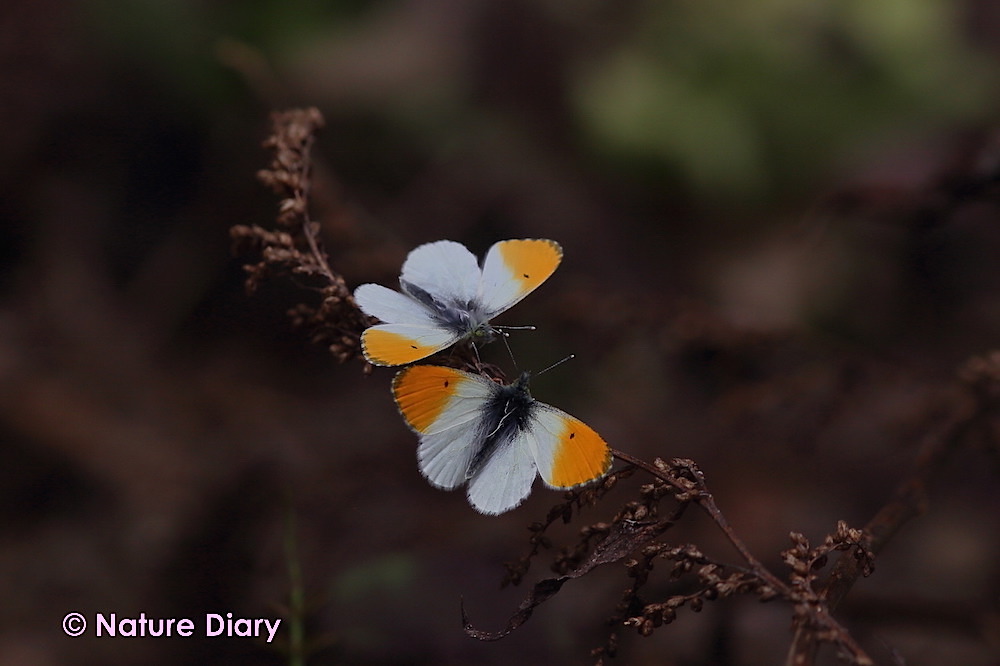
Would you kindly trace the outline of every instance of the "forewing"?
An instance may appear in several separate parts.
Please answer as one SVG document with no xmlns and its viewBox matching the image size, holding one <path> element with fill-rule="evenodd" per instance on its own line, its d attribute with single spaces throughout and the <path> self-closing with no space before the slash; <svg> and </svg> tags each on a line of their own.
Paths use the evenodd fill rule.
<svg viewBox="0 0 1000 666">
<path fill-rule="evenodd" d="M 485 259 L 479 298 L 487 317 L 491 317 L 510 308 L 534 290 L 556 270 L 562 259 L 562 248 L 555 241 L 543 239 L 520 239 L 497 242 L 491 247 Z"/>
<path fill-rule="evenodd" d="M 371 363 L 382 366 L 390 366 L 403 365 L 417 361 L 445 348 L 456 342 L 460 337 L 455 333 L 434 325 L 392 324 L 379 324 L 370 327 L 363 332 L 361 338 L 362 348 L 365 358 Z"/>
<path fill-rule="evenodd" d="M 543 403 L 536 403 L 536 408 L 531 416 L 528 441 L 539 472 L 547 486 L 557 489 L 566 489 L 585 484 L 601 477 L 607 473 L 612 463 L 612 457 L 608 445 L 598 433 L 581 421 L 558 409 Z"/>
<path fill-rule="evenodd" d="M 453 489 L 466 481 L 470 461 L 481 444 L 482 435 L 479 427 L 485 402 L 493 390 L 492 381 L 471 374 L 445 367 L 421 365 L 404 369 L 394 377 L 392 392 L 397 405 L 406 422 L 421 437 L 418 452 L 418 463 L 420 470 L 434 486 L 445 489 Z"/>
<path fill-rule="evenodd" d="M 410 252 L 402 268 L 400 280 L 415 285 L 429 294 L 441 303 L 452 304 L 469 304 L 477 297 L 482 274 L 475 256 L 464 246 L 458 242 L 444 240 L 421 245 Z"/>
<path fill-rule="evenodd" d="M 383 322 L 393 324 L 406 324 L 426 326 L 434 326 L 435 324 L 427 307 L 407 295 L 380 285 L 371 283 L 360 285 L 354 292 L 355 301 L 364 313 L 377 318 Z"/>
</svg>

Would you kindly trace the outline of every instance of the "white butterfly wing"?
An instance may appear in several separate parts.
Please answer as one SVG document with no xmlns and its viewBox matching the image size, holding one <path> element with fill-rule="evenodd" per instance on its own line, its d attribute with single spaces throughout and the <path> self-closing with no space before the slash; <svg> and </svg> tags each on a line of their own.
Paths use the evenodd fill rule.
<svg viewBox="0 0 1000 666">
<path fill-rule="evenodd" d="M 430 326 L 437 326 L 431 317 L 431 313 L 425 306 L 406 295 L 378 284 L 369 283 L 358 286 L 354 293 L 355 301 L 364 313 L 377 318 L 385 323 Z"/>
<path fill-rule="evenodd" d="M 481 433 L 479 428 L 485 403 L 495 390 L 493 382 L 484 378 L 451 368 L 424 365 L 410 367 L 398 373 L 393 382 L 393 394 L 400 411 L 410 427 L 419 435 L 420 443 L 417 454 L 419 469 L 432 484 L 449 491 L 465 482 L 471 460 L 481 445 Z"/>
<path fill-rule="evenodd" d="M 468 481 L 467 473 L 472 460 L 479 447 L 480 438 L 477 421 L 473 420 L 442 432 L 420 436 L 420 443 L 417 450 L 418 468 L 431 484 L 443 490 L 452 490 Z"/>
<path fill-rule="evenodd" d="M 611 467 L 612 457 L 609 446 L 598 433 L 578 419 L 548 404 L 537 402 L 526 431 L 532 434 L 527 440 L 540 475 L 547 486 L 556 489 L 568 489 L 588 483 L 605 475 Z"/>
<path fill-rule="evenodd" d="M 521 239 L 497 242 L 491 247 L 484 261 L 479 299 L 488 318 L 507 310 L 534 290 L 555 271 L 562 259 L 562 248 L 556 241 L 542 239 Z"/>
<path fill-rule="evenodd" d="M 523 431 L 505 443 L 500 444 L 490 455 L 469 483 L 467 494 L 470 504 L 479 512 L 490 515 L 497 515 L 510 510 L 521 504 L 530 493 L 536 474 L 536 466 L 527 441 L 532 437 L 532 432 Z"/>
<path fill-rule="evenodd" d="M 466 304 L 472 302 L 478 294 L 482 274 L 476 257 L 464 246 L 458 242 L 444 240 L 421 245 L 410 252 L 402 268 L 400 281 L 413 284 L 427 292 L 441 302 Z"/>
</svg>

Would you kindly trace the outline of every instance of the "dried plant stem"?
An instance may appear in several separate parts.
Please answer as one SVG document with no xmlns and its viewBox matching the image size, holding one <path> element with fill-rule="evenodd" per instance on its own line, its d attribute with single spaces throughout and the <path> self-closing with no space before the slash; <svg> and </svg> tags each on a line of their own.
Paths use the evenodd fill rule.
<svg viewBox="0 0 1000 666">
<path fill-rule="evenodd" d="M 716 504 L 712 495 L 703 484 L 699 471 L 697 471 L 696 492 L 692 498 L 715 522 L 758 577 L 784 596 L 790 596 L 792 592 L 788 585 L 771 573 L 749 550 L 732 528 Z M 681 483 L 677 477 L 665 472 L 654 465 L 623 452 L 612 449 L 612 453 L 616 458 L 640 468 L 685 493 L 691 493 L 692 489 L 685 483 Z M 690 469 L 697 470 L 690 461 L 684 461 L 685 466 Z"/>
<path fill-rule="evenodd" d="M 279 226 L 292 229 L 298 227 L 307 243 L 317 271 L 332 284 L 338 283 L 337 276 L 329 266 L 326 254 L 322 249 L 318 238 L 319 224 L 311 219 L 309 212 L 309 203 L 313 169 L 312 154 L 317 132 L 323 127 L 325 121 L 318 110 L 312 108 L 273 114 L 275 133 L 265 144 L 275 151 L 270 170 L 263 170 L 257 175 L 261 180 L 286 197 L 280 203 Z"/>
<path fill-rule="evenodd" d="M 867 548 L 876 555 L 906 523 L 925 513 L 929 499 L 929 489 L 935 474 L 939 472 L 949 457 L 962 443 L 971 429 L 977 422 L 981 407 L 969 392 L 962 392 L 951 417 L 939 430 L 927 435 L 910 474 L 896 488 L 887 503 L 880 508 L 864 528 Z M 826 602 L 827 609 L 832 612 L 837 608 L 862 573 L 859 561 L 849 553 L 843 553 L 820 592 Z M 804 626 L 798 626 L 786 660 L 786 666 L 813 666 L 820 646 L 815 633 Z"/>
<path fill-rule="evenodd" d="M 338 277 L 330 267 L 327 258 L 326 252 L 322 250 L 319 238 L 319 224 L 311 219 L 308 205 L 312 180 L 312 148 L 315 142 L 315 133 L 310 133 L 303 143 L 302 150 L 302 178 L 296 182 L 292 193 L 293 199 L 296 203 L 296 209 L 301 211 L 302 224 L 301 228 L 312 255 L 321 274 L 333 285 L 338 284 Z"/>
<path fill-rule="evenodd" d="M 327 261 L 325 252 L 320 249 L 317 237 L 317 233 L 319 225 L 306 216 L 303 226 L 303 232 L 309 246 L 311 253 L 316 261 L 320 271 L 328 280 L 331 285 L 336 285 L 338 281 L 336 276 L 330 267 Z"/>
<path fill-rule="evenodd" d="M 779 596 L 801 607 L 808 607 L 808 623 L 800 624 L 796 635 L 817 636 L 817 632 L 833 637 L 843 650 L 849 653 L 853 663 L 866 666 L 874 663 L 850 635 L 848 631 L 830 614 L 830 609 L 809 590 L 802 590 L 792 586 L 777 577 L 758 560 L 735 532 L 716 504 L 712 495 L 708 490 L 702 474 L 693 461 L 682 459 L 673 459 L 668 465 L 659 460 L 652 464 L 620 451 L 612 449 L 613 456 L 644 470 L 680 491 L 678 498 L 688 498 L 696 503 L 709 515 L 748 564 L 753 574 L 767 585 Z M 857 562 L 856 558 L 847 553 L 844 558 Z"/>
<path fill-rule="evenodd" d="M 302 303 L 288 311 L 296 325 L 308 331 L 313 342 L 325 344 L 340 362 L 361 356 L 360 334 L 370 323 L 367 316 L 358 308 L 344 278 L 331 268 L 320 238 L 320 225 L 310 217 L 309 203 L 312 193 L 313 151 L 317 132 L 324 126 L 324 119 L 316 108 L 308 108 L 272 113 L 273 132 L 263 144 L 273 155 L 268 167 L 258 172 L 258 179 L 280 196 L 275 232 L 257 226 L 237 225 L 230 230 L 232 239 L 245 251 L 252 250 L 260 254 L 260 261 L 246 266 L 248 291 L 253 291 L 266 279 L 278 275 L 295 278 L 306 277 L 306 282 L 318 295 L 318 302 Z"/>
</svg>

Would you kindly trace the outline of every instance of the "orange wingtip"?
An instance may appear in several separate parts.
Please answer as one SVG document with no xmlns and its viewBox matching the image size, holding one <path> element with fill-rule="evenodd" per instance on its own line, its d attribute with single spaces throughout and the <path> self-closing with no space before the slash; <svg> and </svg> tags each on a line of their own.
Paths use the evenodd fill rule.
<svg viewBox="0 0 1000 666">
<path fill-rule="evenodd" d="M 459 384 L 465 379 L 459 371 L 445 367 L 426 365 L 420 365 L 407 368 L 399 372 L 393 380 L 392 391 L 397 405 L 404 418 L 413 429 L 421 433 L 426 432 L 438 419 L 455 393 Z"/>
<path fill-rule="evenodd" d="M 426 357 L 438 351 L 437 347 L 422 344 L 417 340 L 407 336 L 381 329 L 376 326 L 366 329 L 362 334 L 361 340 L 363 353 L 368 361 L 374 364 L 384 366 L 391 366 L 408 364 Z"/>
<path fill-rule="evenodd" d="M 525 239 L 499 242 L 499 250 L 505 264 L 512 273 L 513 277 L 521 283 L 521 292 L 527 292 L 533 290 L 553 274 L 561 261 L 563 253 L 559 244 L 554 241 L 543 239 Z"/>
<path fill-rule="evenodd" d="M 587 483 L 601 477 L 608 472 L 612 463 L 612 458 L 609 447 L 600 435 L 584 423 L 572 418 L 565 418 L 563 431 L 558 436 L 559 443 L 554 459 L 550 477 L 547 481 L 553 486 L 559 488 L 569 488 Z"/>
</svg>

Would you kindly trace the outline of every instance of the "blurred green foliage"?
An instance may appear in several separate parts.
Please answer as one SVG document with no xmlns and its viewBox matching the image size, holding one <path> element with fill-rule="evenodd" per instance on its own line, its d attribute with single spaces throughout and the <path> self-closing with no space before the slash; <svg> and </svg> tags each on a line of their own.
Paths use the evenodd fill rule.
<svg viewBox="0 0 1000 666">
<path fill-rule="evenodd" d="M 352 568 L 338 574 L 333 586 L 333 597 L 339 601 L 346 603 L 370 596 L 377 591 L 392 596 L 398 594 L 412 584 L 418 573 L 418 568 L 415 558 L 411 553 L 397 552 L 386 554 L 378 558 L 364 561 Z"/>
<path fill-rule="evenodd" d="M 941 0 L 764 0 L 754 1 L 640 2 L 611 35 L 595 41 L 602 3 L 581 3 L 576 17 L 570 7 L 517 9 L 537 13 L 542 24 L 577 41 L 562 68 L 570 98 L 567 105 L 582 153 L 596 156 L 605 169 L 665 171 L 699 197 L 718 202 L 767 201 L 805 187 L 869 145 L 883 145 L 942 129 L 984 121 L 998 82 L 997 64 L 978 52 L 963 32 L 964 4 Z M 219 62 L 216 49 L 225 39 L 249 46 L 284 73 L 296 72 L 294 98 L 322 105 L 337 94 L 334 113 L 366 115 L 384 124 L 387 132 L 411 132 L 408 142 L 431 151 L 449 150 L 483 128 L 495 127 L 496 110 L 481 103 L 482 89 L 492 81 L 477 81 L 484 29 L 474 11 L 451 17 L 445 3 L 437 11 L 403 2 L 294 0 L 211 3 L 105 0 L 88 5 L 100 42 L 144 63 L 149 71 L 204 102 L 232 94 L 234 75 Z M 421 56 L 440 47 L 440 35 L 460 33 L 464 20 L 470 29 L 461 47 Z M 316 70 L 318 61 L 339 73 L 326 82 Z M 500 44 L 514 55 L 527 44 Z M 343 74 L 353 66 L 358 73 L 354 81 Z"/>
<path fill-rule="evenodd" d="M 972 51 L 960 34 L 959 4 L 942 0 L 907 0 L 820 2 L 777 0 L 738 2 L 711 0 L 700 2 L 646 3 L 646 18 L 617 51 L 590 64 L 576 81 L 577 99 L 586 130 L 604 152 L 638 158 L 652 157 L 676 166 L 692 184 L 708 195 L 766 195 L 814 176 L 829 163 L 882 135 L 896 136 L 947 124 L 976 121 L 997 84 L 997 67 Z"/>
<path fill-rule="evenodd" d="M 206 2 L 199 0 L 179 0 L 168 2 L 157 0 L 99 0 L 83 5 L 81 11 L 94 35 L 97 46 L 148 70 L 151 76 L 158 76 L 181 93 L 193 93 L 203 102 L 223 101 L 232 96 L 232 88 L 225 85 L 232 75 L 217 58 L 217 49 L 223 41 L 230 40 L 248 45 L 270 59 L 280 61 L 286 54 L 295 52 L 301 45 L 354 27 L 354 21 L 380 3 L 369 0 L 258 0 L 227 2 Z"/>
</svg>

